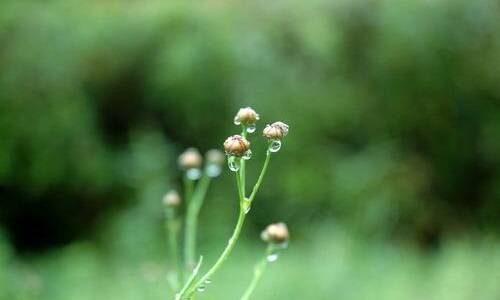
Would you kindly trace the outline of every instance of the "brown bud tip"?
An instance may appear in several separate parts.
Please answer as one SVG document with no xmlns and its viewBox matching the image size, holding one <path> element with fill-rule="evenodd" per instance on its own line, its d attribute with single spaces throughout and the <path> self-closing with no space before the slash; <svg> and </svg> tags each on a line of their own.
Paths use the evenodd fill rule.
<svg viewBox="0 0 500 300">
<path fill-rule="evenodd" d="M 206 152 L 206 162 L 209 164 L 222 165 L 225 161 L 225 157 L 222 151 L 216 149 L 212 149 Z"/>
<path fill-rule="evenodd" d="M 277 223 L 269 225 L 268 225 L 264 231 L 262 232 L 261 237 L 264 241 L 272 243 L 281 244 L 287 242 L 289 239 L 289 232 L 287 227 L 285 223 L 279 222 L 281 223 Z"/>
<path fill-rule="evenodd" d="M 164 195 L 163 200 L 163 204 L 168 207 L 174 207 L 179 206 L 181 202 L 181 198 L 177 191 L 173 190 L 171 190 Z"/>
<path fill-rule="evenodd" d="M 259 121 L 259 114 L 256 113 L 251 107 L 240 108 L 234 119 L 234 123 L 237 125 L 243 124 L 244 125 L 248 125 L 255 124 L 258 119 Z"/>
<path fill-rule="evenodd" d="M 178 161 L 180 168 L 185 170 L 190 169 L 197 168 L 201 168 L 203 159 L 201 155 L 197 149 L 193 148 L 188 148 L 179 156 Z"/>
<path fill-rule="evenodd" d="M 229 137 L 228 137 L 224 143 L 224 149 L 227 154 L 235 156 L 240 157 L 244 156 L 246 152 L 250 149 L 250 142 L 241 136 L 239 135 L 234 135 Z"/>
<path fill-rule="evenodd" d="M 263 131 L 263 136 L 269 139 L 274 140 L 280 140 L 284 138 L 288 133 L 289 129 L 288 125 L 282 122 L 276 122 L 269 125 L 267 125 Z"/>
</svg>

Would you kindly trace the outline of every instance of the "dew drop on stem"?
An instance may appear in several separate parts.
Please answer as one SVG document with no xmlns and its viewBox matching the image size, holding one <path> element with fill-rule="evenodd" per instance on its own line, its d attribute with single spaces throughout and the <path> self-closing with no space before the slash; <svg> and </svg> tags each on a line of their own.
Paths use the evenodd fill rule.
<svg viewBox="0 0 500 300">
<path fill-rule="evenodd" d="M 228 165 L 229 169 L 233 172 L 237 172 L 240 168 L 240 162 L 239 158 L 238 158 L 234 156 L 230 156 L 228 159 Z"/>
<path fill-rule="evenodd" d="M 202 173 L 200 169 L 196 168 L 191 168 L 186 171 L 186 175 L 188 179 L 193 180 L 197 180 L 201 177 Z"/>
<path fill-rule="evenodd" d="M 219 176 L 222 170 L 221 166 L 217 164 L 211 164 L 206 167 L 206 174 L 211 177 L 215 177 Z"/>
<path fill-rule="evenodd" d="M 274 253 L 276 252 L 269 254 L 267 257 L 267 261 L 270 262 L 275 262 L 279 257 L 278 253 Z"/>
<path fill-rule="evenodd" d="M 204 292 L 206 290 L 206 286 L 205 285 L 201 285 L 197 287 L 197 291 L 200 292 Z"/>
<path fill-rule="evenodd" d="M 251 124 L 246 127 L 246 131 L 249 133 L 254 133 L 256 130 L 256 126 L 255 124 Z"/>
<path fill-rule="evenodd" d="M 279 151 L 281 147 L 281 141 L 277 140 L 273 140 L 272 142 L 271 140 L 271 143 L 269 147 L 269 150 L 274 153 Z"/>
<path fill-rule="evenodd" d="M 242 158 L 245 160 L 247 160 L 251 159 L 252 153 L 250 149 L 246 151 Z"/>
</svg>

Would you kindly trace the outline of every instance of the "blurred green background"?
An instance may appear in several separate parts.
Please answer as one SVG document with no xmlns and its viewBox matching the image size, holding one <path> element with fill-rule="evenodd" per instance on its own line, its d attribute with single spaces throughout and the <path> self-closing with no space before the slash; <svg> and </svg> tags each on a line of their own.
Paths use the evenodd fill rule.
<svg viewBox="0 0 500 300">
<path fill-rule="evenodd" d="M 171 299 L 166 287 L 166 243 L 160 198 L 168 189 L 181 186 L 176 164 L 177 155 L 190 145 L 200 149 L 221 148 L 224 138 L 239 131 L 231 122 L 239 106 L 253 106 L 261 115 L 260 127 L 280 119 L 292 127 L 281 151 L 273 156 L 264 184 L 248 219 L 240 244 L 200 299 L 238 299 L 251 278 L 252 265 L 263 255 L 265 246 L 259 239 L 259 232 L 270 222 L 286 221 L 293 237 L 289 249 L 268 269 L 253 299 L 309 299 L 368 300 L 373 299 L 500 300 L 500 3 L 495 0 L 381 0 L 241 1 L 219 0 L 195 1 L 29 1 L 3 0 L 0 7 L 0 300 L 42 299 Z M 211 263 L 226 243 L 237 215 L 236 188 L 228 169 L 213 183 L 201 215 L 199 243 L 206 261 Z M 253 139 L 254 156 L 248 165 L 249 181 L 255 180 L 266 150 L 258 133 Z"/>
</svg>

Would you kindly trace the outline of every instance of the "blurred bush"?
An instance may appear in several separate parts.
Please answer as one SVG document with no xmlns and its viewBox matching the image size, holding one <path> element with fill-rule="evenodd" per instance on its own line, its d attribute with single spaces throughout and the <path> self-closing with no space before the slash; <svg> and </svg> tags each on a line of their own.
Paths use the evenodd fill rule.
<svg viewBox="0 0 500 300">
<path fill-rule="evenodd" d="M 120 207 L 141 198 L 137 165 L 165 167 L 152 175 L 176 183 L 167 168 L 174 169 L 175 156 L 183 147 L 196 146 L 203 150 L 220 146 L 225 137 L 237 131 L 230 122 L 238 107 L 251 104 L 262 116 L 261 124 L 281 119 L 292 126 L 284 148 L 274 161 L 254 214 L 255 229 L 275 219 L 293 220 L 298 232 L 313 220 L 334 218 L 362 232 L 378 236 L 394 235 L 432 244 L 444 233 L 498 231 L 500 184 L 500 72 L 500 6 L 495 0 L 393 1 L 250 1 L 249 2 L 217 1 L 194 2 L 186 1 L 2 1 L 0 8 L 0 217 L 18 248 L 36 249 L 64 242 L 91 232 L 112 207 Z M 165 163 L 150 159 L 151 146 L 133 148 L 143 138 L 158 149 L 164 149 Z M 231 210 L 226 200 L 211 202 L 203 218 Z M 221 188 L 232 179 L 225 177 L 212 194 L 214 199 L 227 199 L 228 191 Z M 163 191 L 158 187 L 148 196 L 158 199 Z M 250 168 L 255 174 L 258 167 L 255 163 Z"/>
</svg>

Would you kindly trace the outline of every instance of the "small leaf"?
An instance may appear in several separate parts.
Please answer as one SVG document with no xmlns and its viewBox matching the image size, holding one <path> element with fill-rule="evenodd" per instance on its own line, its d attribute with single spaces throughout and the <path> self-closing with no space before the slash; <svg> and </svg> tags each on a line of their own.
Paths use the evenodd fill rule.
<svg viewBox="0 0 500 300">
<path fill-rule="evenodd" d="M 183 298 L 182 298 L 186 292 L 188 290 L 195 279 L 201 267 L 203 260 L 203 256 L 200 256 L 200 257 L 197 264 L 193 270 L 191 274 L 181 291 L 176 295 L 175 300 L 183 300 Z"/>
</svg>

